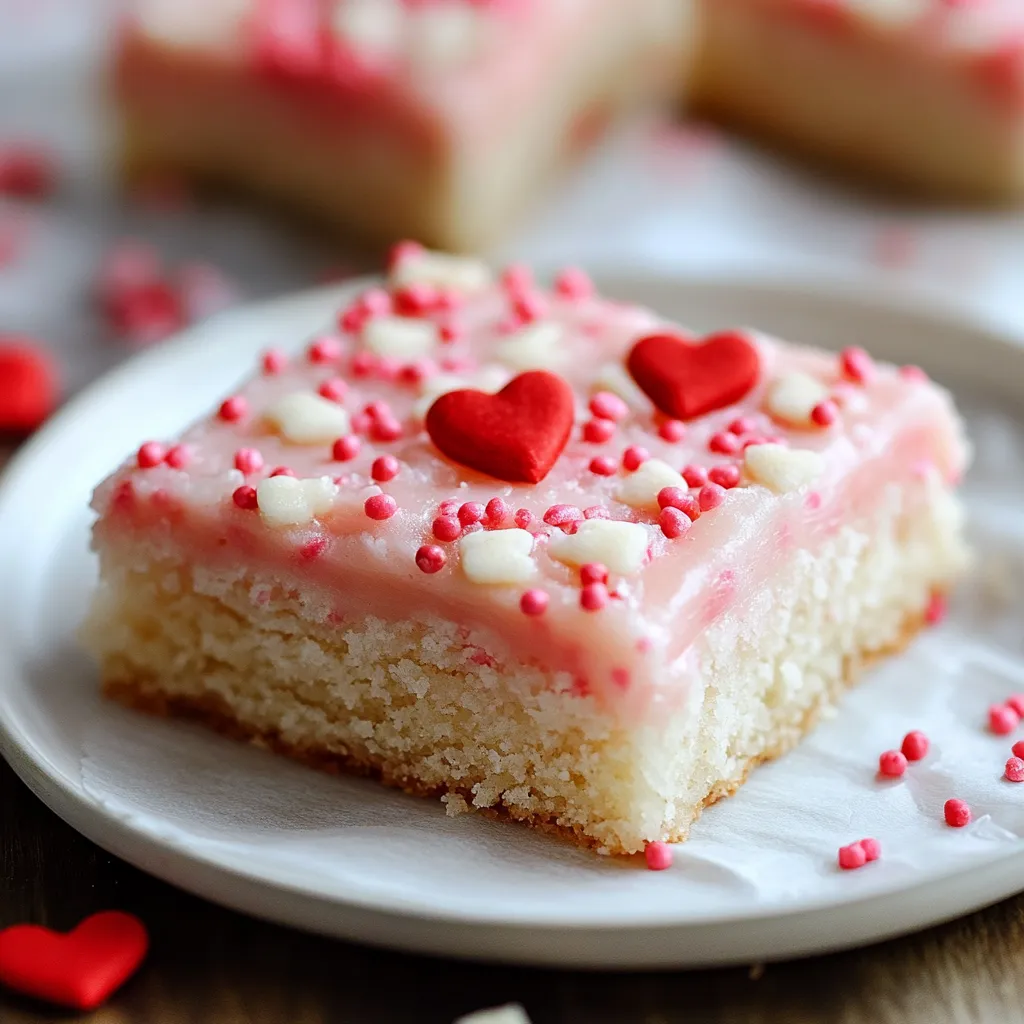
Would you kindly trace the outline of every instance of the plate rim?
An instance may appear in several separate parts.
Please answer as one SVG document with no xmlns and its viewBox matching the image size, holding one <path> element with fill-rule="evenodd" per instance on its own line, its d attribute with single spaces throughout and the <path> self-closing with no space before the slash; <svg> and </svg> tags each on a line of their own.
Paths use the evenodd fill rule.
<svg viewBox="0 0 1024 1024">
<path fill-rule="evenodd" d="M 152 866 L 170 848 L 180 860 L 233 889 L 268 890 L 332 906 L 337 911 L 385 916 L 464 929 L 546 932 L 550 935 L 616 933 L 635 930 L 696 932 L 744 923 L 764 925 L 876 903 L 909 898 L 969 871 L 990 871 L 1017 858 L 1024 840 L 1009 848 L 978 855 L 910 885 L 905 883 L 871 893 L 804 901 L 792 906 L 766 905 L 751 912 L 728 910 L 682 920 L 670 912 L 637 920 L 618 915 L 566 920 L 506 917 L 418 903 L 389 895 L 328 893 L 245 870 L 206 853 L 172 843 L 106 810 L 49 763 L 40 749 L 12 726 L 5 709 L 0 708 L 0 751 L 18 775 L 49 808 L 90 840 L 150 873 L 195 892 L 196 886 L 179 880 L 178 872 Z M 695 286 L 750 294 L 767 292 L 796 301 L 810 297 L 851 309 L 869 307 L 877 313 L 913 319 L 973 335 L 1005 349 L 1024 368 L 1024 338 L 956 303 L 892 285 L 871 275 L 861 278 L 763 273 L 726 274 L 717 269 L 707 273 L 607 272 L 595 275 L 613 282 L 609 294 L 635 287 Z M 17 453 L 0 478 L 0 522 L 20 480 L 84 414 L 134 379 L 159 372 L 160 366 L 192 357 L 209 335 L 223 332 L 233 319 L 325 309 L 376 278 L 361 278 L 338 285 L 316 288 L 238 307 L 206 320 L 158 347 L 129 358 L 79 393 Z M 926 921 L 892 930 L 896 934 L 969 911 L 963 909 L 946 912 L 936 907 Z M 203 888 L 200 895 L 251 913 L 253 904 L 228 900 Z M 1003 882 L 968 910 L 1010 895 Z M 538 962 L 527 956 L 519 958 L 503 953 L 499 959 Z M 322 930 L 308 921 L 289 921 L 293 925 Z M 1014 884 L 1024 889 L 1024 863 Z M 645 959 L 622 964 L 628 966 L 649 962 Z"/>
</svg>

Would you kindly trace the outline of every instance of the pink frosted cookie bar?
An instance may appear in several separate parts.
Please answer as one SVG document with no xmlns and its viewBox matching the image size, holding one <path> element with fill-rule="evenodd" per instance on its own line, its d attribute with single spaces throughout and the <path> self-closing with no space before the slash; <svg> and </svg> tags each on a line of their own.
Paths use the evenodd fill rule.
<svg viewBox="0 0 1024 1024">
<path fill-rule="evenodd" d="M 955 486 L 967 454 L 951 398 L 916 369 L 880 365 L 856 349 L 836 356 L 742 330 L 698 338 L 651 312 L 598 296 L 582 272 L 568 269 L 546 288 L 519 265 L 494 278 L 485 265 L 404 245 L 396 254 L 388 285 L 369 288 L 338 310 L 337 324 L 289 354 L 266 353 L 254 378 L 175 442 L 150 441 L 96 490 L 94 539 L 103 579 L 85 634 L 111 697 L 146 710 L 200 718 L 318 765 L 365 770 L 414 792 L 441 795 L 451 812 L 478 806 L 565 831 L 606 851 L 634 852 L 649 842 L 682 839 L 703 806 L 736 789 L 752 766 L 791 748 L 870 657 L 901 647 L 956 576 L 964 559 Z"/>
<path fill-rule="evenodd" d="M 704 0 L 702 36 L 695 88 L 698 106 L 827 160 L 918 191 L 980 199 L 1011 199 L 1024 193 L 1024 5 L 1015 0 Z"/>
<path fill-rule="evenodd" d="M 494 235 L 559 164 L 590 137 L 617 106 L 651 94 L 676 96 L 686 61 L 686 0 L 406 0 L 133 0 L 120 39 L 114 74 L 130 168 L 181 171 L 263 193 L 337 226 L 386 242 L 409 234 L 451 248 L 471 248 Z"/>
</svg>

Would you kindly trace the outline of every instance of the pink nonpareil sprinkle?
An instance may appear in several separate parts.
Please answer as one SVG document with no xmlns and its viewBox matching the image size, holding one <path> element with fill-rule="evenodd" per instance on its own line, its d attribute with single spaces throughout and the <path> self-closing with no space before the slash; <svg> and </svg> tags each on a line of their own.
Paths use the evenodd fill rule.
<svg viewBox="0 0 1024 1024">
<path fill-rule="evenodd" d="M 426 251 L 425 247 L 416 241 L 408 240 L 403 240 L 394 244 L 390 250 L 386 262 L 386 266 L 389 272 L 393 272 L 401 265 L 424 255 Z"/>
<path fill-rule="evenodd" d="M 626 418 L 629 412 L 628 406 L 619 396 L 607 391 L 600 391 L 591 397 L 589 404 L 589 410 L 594 416 L 615 422 L 619 422 Z"/>
<path fill-rule="evenodd" d="M 601 610 L 606 606 L 609 600 L 609 593 L 606 585 L 602 583 L 591 583 L 582 587 L 580 595 L 580 605 L 584 610 L 592 612 Z"/>
<path fill-rule="evenodd" d="M 439 515 L 433 520 L 432 527 L 432 532 L 435 538 L 444 542 L 450 542 L 458 538 L 462 531 L 462 525 L 456 517 L 445 515 Z"/>
<path fill-rule="evenodd" d="M 595 505 L 584 509 L 583 515 L 585 520 L 598 519 L 607 520 L 611 518 L 611 514 L 607 508 Z"/>
<path fill-rule="evenodd" d="M 343 399 L 348 390 L 348 383 L 341 378 L 330 378 L 321 383 L 318 389 L 318 393 L 323 397 L 329 400 L 339 402 Z"/>
<path fill-rule="evenodd" d="M 1014 743 L 1011 749 L 1014 756 L 1024 758 L 1024 740 L 1021 740 Z"/>
<path fill-rule="evenodd" d="M 811 412 L 811 419 L 814 424 L 820 427 L 825 428 L 833 425 L 838 417 L 838 409 L 834 402 L 826 400 L 815 405 Z"/>
<path fill-rule="evenodd" d="M 168 466 L 175 469 L 184 469 L 189 463 L 191 459 L 191 449 L 186 445 L 180 444 L 172 447 L 168 450 L 165 456 L 165 461 Z"/>
<path fill-rule="evenodd" d="M 673 860 L 673 851 L 671 845 L 664 842 L 656 841 L 647 843 L 644 850 L 645 861 L 649 870 L 656 871 L 666 870 L 671 867 Z"/>
<path fill-rule="evenodd" d="M 589 466 L 590 472 L 596 475 L 603 476 L 611 476 L 615 474 L 617 470 L 617 463 L 611 458 L 607 456 L 598 456 L 591 459 Z"/>
<path fill-rule="evenodd" d="M 221 404 L 218 411 L 218 417 L 222 420 L 228 422 L 236 422 L 242 419 L 246 414 L 248 410 L 248 404 L 246 400 L 243 396 L 237 395 L 225 399 Z"/>
<path fill-rule="evenodd" d="M 398 506 L 394 498 L 386 494 L 377 494 L 367 498 L 364 504 L 364 511 L 367 517 L 374 520 L 381 521 L 389 519 L 397 512 Z"/>
<path fill-rule="evenodd" d="M 992 705 L 988 711 L 988 721 L 990 730 L 997 735 L 1007 735 L 1013 732 L 1019 725 L 1021 717 L 1013 708 L 1007 705 Z"/>
<path fill-rule="evenodd" d="M 264 465 L 264 460 L 260 450 L 253 448 L 242 448 L 235 452 L 234 461 L 234 467 L 245 475 L 250 475 L 261 471 Z"/>
<path fill-rule="evenodd" d="M 485 517 L 487 525 L 493 528 L 501 526 L 509 515 L 510 509 L 506 502 L 501 498 L 496 496 L 490 499 L 487 503 L 485 509 Z"/>
<path fill-rule="evenodd" d="M 314 363 L 323 364 L 339 360 L 344 350 L 340 339 L 330 334 L 317 339 L 310 344 L 307 353 L 309 360 Z"/>
<path fill-rule="evenodd" d="M 280 465 L 272 469 L 269 477 L 277 477 L 284 476 L 294 478 L 298 475 L 289 466 Z"/>
<path fill-rule="evenodd" d="M 902 776 L 905 772 L 907 768 L 907 758 L 902 752 L 894 750 L 890 750 L 882 753 L 879 758 L 879 772 L 884 776 L 892 778 L 897 778 Z"/>
<path fill-rule="evenodd" d="M 418 568 L 426 574 L 434 574 L 441 570 L 446 563 L 447 557 L 443 549 L 436 545 L 421 545 L 415 555 L 415 561 Z"/>
<path fill-rule="evenodd" d="M 235 489 L 232 495 L 233 503 L 238 507 L 244 510 L 251 511 L 258 508 L 257 492 L 255 488 L 249 485 L 243 485 Z"/>
<path fill-rule="evenodd" d="M 398 475 L 400 467 L 398 460 L 392 455 L 387 454 L 378 457 L 373 462 L 371 466 L 371 477 L 378 482 L 386 482 L 392 480 Z"/>
<path fill-rule="evenodd" d="M 358 455 L 361 448 L 361 442 L 353 433 L 339 438 L 333 443 L 332 450 L 332 457 L 335 461 L 339 461 L 343 462 L 352 460 Z"/>
<path fill-rule="evenodd" d="M 582 270 L 576 267 L 565 267 L 556 277 L 554 284 L 554 290 L 559 297 L 576 301 L 581 301 L 592 297 L 595 293 L 594 285 L 588 275 Z"/>
<path fill-rule="evenodd" d="M 740 449 L 740 442 L 736 435 L 728 432 L 718 432 L 711 437 L 708 443 L 708 447 L 711 452 L 729 455 L 737 453 Z"/>
<path fill-rule="evenodd" d="M 726 498 L 726 491 L 719 485 L 712 483 L 708 483 L 703 486 L 699 492 L 698 499 L 701 511 L 706 512 L 710 511 L 720 506 Z"/>
<path fill-rule="evenodd" d="M 587 585 L 593 583 L 607 583 L 609 574 L 607 567 L 603 563 L 587 563 L 580 567 L 580 580 L 583 585 Z"/>
<path fill-rule="evenodd" d="M 583 439 L 589 443 L 600 444 L 608 442 L 615 435 L 616 425 L 612 420 L 596 417 L 585 422 L 583 429 Z"/>
<path fill-rule="evenodd" d="M 727 428 L 730 433 L 740 436 L 753 433 L 757 428 L 757 421 L 753 416 L 741 416 L 731 421 Z"/>
<path fill-rule="evenodd" d="M 376 368 L 377 360 L 375 356 L 369 352 L 362 351 L 354 354 L 351 361 L 351 371 L 353 375 L 358 378 L 370 376 Z"/>
<path fill-rule="evenodd" d="M 625 449 L 622 458 L 622 465 L 628 471 L 635 471 L 646 461 L 650 458 L 650 454 L 647 449 L 640 446 L 630 446 Z"/>
<path fill-rule="evenodd" d="M 524 508 L 516 509 L 514 516 L 514 521 L 517 527 L 521 529 L 526 529 L 530 526 L 534 519 L 533 513 Z"/>
<path fill-rule="evenodd" d="M 870 382 L 874 374 L 874 364 L 870 355 L 863 348 L 851 347 L 842 351 L 839 358 L 841 371 L 848 380 L 858 384 L 865 384 Z"/>
<path fill-rule="evenodd" d="M 416 282 L 399 289 L 393 295 L 394 309 L 399 315 L 413 317 L 417 317 L 425 315 L 436 307 L 438 296 L 437 288 L 425 282 Z"/>
<path fill-rule="evenodd" d="M 534 287 L 534 278 L 532 270 L 527 264 L 519 263 L 512 263 L 501 272 L 500 280 L 503 288 L 510 293 L 521 293 Z"/>
<path fill-rule="evenodd" d="M 945 802 L 943 810 L 946 823 L 951 827 L 958 828 L 964 827 L 970 823 L 972 817 L 970 808 L 965 801 L 955 798 L 951 798 Z"/>
<path fill-rule="evenodd" d="M 859 841 L 868 862 L 872 862 L 878 860 L 881 855 L 881 844 L 877 839 L 869 837 Z"/>
<path fill-rule="evenodd" d="M 1024 759 L 1017 756 L 1012 756 L 1005 763 L 1004 775 L 1007 780 L 1014 783 L 1019 783 L 1024 782 Z"/>
<path fill-rule="evenodd" d="M 1024 694 L 1014 694 L 1007 698 L 1004 704 L 1017 712 L 1018 716 L 1024 718 Z"/>
<path fill-rule="evenodd" d="M 738 467 L 734 465 L 720 465 L 712 468 L 708 474 L 708 478 L 711 483 L 716 484 L 726 489 L 730 489 L 736 487 L 740 480 L 740 471 Z"/>
<path fill-rule="evenodd" d="M 708 476 L 707 472 L 704 468 L 694 465 L 687 465 L 682 469 L 681 474 L 689 487 L 701 487 L 708 482 Z"/>
<path fill-rule="evenodd" d="M 280 350 L 272 349 L 263 354 L 261 364 L 264 373 L 268 375 L 275 375 L 281 372 L 285 367 L 288 361 L 286 354 Z"/>
<path fill-rule="evenodd" d="M 371 422 L 369 432 L 372 440 L 380 442 L 391 442 L 397 440 L 402 436 L 403 430 L 401 423 L 393 417 L 380 417 Z"/>
<path fill-rule="evenodd" d="M 936 625 L 942 622 L 946 617 L 948 610 L 948 603 L 945 594 L 938 592 L 934 592 L 931 596 L 925 611 L 924 618 L 927 625 Z"/>
<path fill-rule="evenodd" d="M 547 525 L 561 527 L 567 524 L 577 522 L 583 518 L 583 513 L 578 507 L 566 504 L 557 504 L 549 507 L 544 513 L 543 520 Z"/>
<path fill-rule="evenodd" d="M 517 319 L 523 324 L 530 324 L 540 319 L 546 314 L 548 306 L 547 301 L 541 293 L 536 291 L 527 291 L 514 296 L 512 300 L 513 311 Z"/>
<path fill-rule="evenodd" d="M 837 858 L 839 867 L 844 870 L 854 870 L 863 867 L 868 861 L 867 854 L 861 842 L 855 842 L 839 849 Z"/>
<path fill-rule="evenodd" d="M 683 440 L 686 435 L 686 426 L 682 421 L 673 419 L 663 421 L 659 426 L 658 433 L 660 438 L 671 443 L 677 443 Z"/>
<path fill-rule="evenodd" d="M 520 608 L 523 614 L 530 616 L 539 616 L 544 614 L 548 607 L 550 599 L 548 593 L 539 589 L 532 589 L 525 592 L 520 599 Z"/>
<path fill-rule="evenodd" d="M 165 446 L 156 441 L 149 441 L 140 446 L 137 453 L 137 463 L 139 467 L 144 469 L 153 468 L 161 464 L 165 458 L 166 452 Z"/>
<path fill-rule="evenodd" d="M 459 506 L 457 513 L 458 520 L 464 526 L 466 526 L 480 522 L 486 516 L 486 506 L 480 502 L 465 502 Z"/>
<path fill-rule="evenodd" d="M 692 525 L 691 519 L 682 511 L 677 508 L 669 506 L 662 509 L 658 517 L 658 524 L 666 538 L 675 539 L 686 533 Z"/>
<path fill-rule="evenodd" d="M 901 751 L 908 761 L 920 761 L 927 755 L 930 744 L 926 735 L 917 729 L 907 733 L 902 742 Z"/>
</svg>

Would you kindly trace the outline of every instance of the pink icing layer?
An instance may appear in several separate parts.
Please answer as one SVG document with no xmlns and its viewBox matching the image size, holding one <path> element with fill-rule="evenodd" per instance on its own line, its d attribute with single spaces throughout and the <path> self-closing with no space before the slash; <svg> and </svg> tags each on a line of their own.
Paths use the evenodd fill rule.
<svg viewBox="0 0 1024 1024">
<path fill-rule="evenodd" d="M 157 29 L 166 19 L 147 19 L 139 13 L 125 20 L 119 60 L 119 86 L 126 96 L 160 86 L 161 75 L 151 76 L 151 68 L 164 62 L 175 69 L 175 78 L 191 92 L 191 79 L 207 88 L 226 88 L 225 80 L 242 76 L 251 77 L 254 88 L 301 100 L 312 126 L 328 131 L 332 122 L 364 122 L 363 129 L 372 133 L 374 120 L 393 121 L 426 135 L 441 135 L 457 140 L 472 136 L 475 145 L 504 131 L 507 119 L 544 102 L 545 91 L 583 39 L 608 35 L 624 22 L 620 0 L 499 0 L 489 3 L 451 0 L 473 9 L 482 26 L 479 41 L 462 53 L 427 64 L 413 60 L 406 37 L 383 46 L 360 45 L 332 26 L 332 3 L 318 0 L 242 0 L 239 16 L 228 28 L 205 38 L 201 30 L 209 15 L 202 3 L 176 17 L 173 24 L 182 26 L 180 39 Z M 431 5 L 381 0 L 412 18 Z M 636 17 L 648 18 L 665 0 L 643 0 Z M 136 6 L 160 9 L 179 5 L 182 0 L 149 0 Z"/>
<path fill-rule="evenodd" d="M 959 478 L 966 456 L 948 396 L 919 373 L 878 365 L 865 385 L 845 381 L 839 357 L 751 334 L 760 356 L 760 381 L 741 401 L 690 421 L 681 440 L 641 393 L 631 396 L 630 407 L 603 397 L 595 407 L 621 416 L 608 441 L 585 440 L 591 401 L 609 372 L 624 373 L 624 358 L 634 340 L 664 323 L 648 311 L 570 289 L 574 298 L 531 286 L 527 291 L 544 320 L 564 328 L 552 369 L 571 384 L 576 400 L 576 423 L 570 441 L 545 479 L 535 485 L 505 483 L 453 464 L 437 452 L 421 425 L 422 394 L 443 362 L 465 374 L 513 374 L 498 358 L 523 306 L 522 289 L 495 285 L 473 295 L 449 295 L 456 310 L 422 313 L 423 319 L 455 328 L 413 372 L 368 359 L 359 333 L 338 331 L 293 354 L 280 372 L 258 372 L 227 407 L 228 420 L 216 411 L 184 433 L 170 466 L 156 446 L 128 462 L 98 488 L 96 540 L 101 548 L 149 538 L 209 567 L 246 565 L 285 576 L 289 585 L 320 596 L 327 619 L 339 625 L 369 614 L 392 620 L 433 614 L 461 623 L 480 657 L 533 662 L 574 674 L 581 688 L 625 707 L 652 708 L 669 699 L 680 678 L 673 673 L 704 628 L 767 583 L 799 547 L 812 549 L 840 525 L 873 514 L 888 482 L 909 483 L 933 465 L 947 481 Z M 629 471 L 621 467 L 625 450 L 638 446 L 675 468 L 741 467 L 743 455 L 712 452 L 731 425 L 740 441 L 771 436 L 788 445 L 821 453 L 825 469 L 813 487 L 779 495 L 743 480 L 674 540 L 658 528 L 658 510 L 634 510 L 613 497 Z M 599 612 L 581 608 L 581 573 L 549 557 L 546 513 L 556 504 L 617 519 L 648 524 L 649 558 L 637 573 L 608 580 L 612 597 Z M 449 519 L 467 502 L 487 503 L 500 497 L 509 513 L 499 525 L 484 519 L 483 528 L 512 527 L 528 509 L 538 575 L 522 586 L 485 586 L 470 581 L 460 568 L 458 542 L 436 537 L 431 525 L 450 501 Z M 361 431 L 356 456 L 337 462 L 332 443 L 290 444 L 268 426 L 261 413 L 284 394 L 315 391 L 338 379 L 332 388 Z M 333 476 L 341 483 L 339 496 L 329 514 L 300 527 L 274 528 L 231 496 L 283 466 L 301 478 Z M 764 408 L 771 382 L 798 370 L 819 379 L 837 399 L 838 417 L 830 427 L 795 429 L 773 421 Z M 364 409 L 384 401 L 403 431 L 396 440 L 376 440 Z M 373 520 L 363 510 L 368 496 L 384 491 L 399 509 L 391 518 Z M 440 548 L 446 558 L 438 571 L 423 571 L 416 554 L 424 544 Z M 525 591 L 546 593 L 547 607 L 530 614 L 520 606 Z M 615 463 L 612 476 L 590 471 L 595 455 Z M 436 551 L 423 563 L 436 566 Z"/>
<path fill-rule="evenodd" d="M 914 51 L 934 55 L 966 69 L 971 76 L 1001 102 L 1017 107 L 1024 105 L 1024 6 L 1017 0 L 716 0 L 721 2 L 776 9 L 779 17 L 794 17 L 813 24 L 828 32 L 844 32 L 877 39 L 896 52 Z"/>
</svg>

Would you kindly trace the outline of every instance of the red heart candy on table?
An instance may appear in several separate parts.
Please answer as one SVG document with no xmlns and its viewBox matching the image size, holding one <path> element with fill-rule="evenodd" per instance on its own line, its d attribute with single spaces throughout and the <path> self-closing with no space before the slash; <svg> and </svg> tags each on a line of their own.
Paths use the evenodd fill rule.
<svg viewBox="0 0 1024 1024">
<path fill-rule="evenodd" d="M 672 334 L 652 334 L 637 341 L 628 355 L 627 364 L 630 374 L 659 410 L 677 419 L 689 420 L 739 401 L 756 385 L 760 374 L 760 363 L 756 347 L 742 331 L 728 331 L 712 335 L 697 344 Z"/>
<path fill-rule="evenodd" d="M 52 359 L 34 344 L 24 339 L 0 335 L 0 432 L 27 433 L 40 425 L 55 408 L 58 398 L 57 374 Z"/>
<path fill-rule="evenodd" d="M 453 461 L 504 481 L 537 483 L 546 476 L 567 444 L 574 421 L 574 400 L 571 388 L 560 376 L 544 371 L 530 371 L 518 375 L 495 395 L 472 389 L 457 390 L 441 395 L 431 406 L 426 417 L 426 429 L 436 447 Z"/>
<path fill-rule="evenodd" d="M 12 926 L 0 932 L 0 982 L 18 992 L 54 1003 L 84 1010 L 94 1009 L 124 983 L 140 964 L 148 949 L 148 936 L 141 922 L 132 915 L 115 911 L 96 913 L 83 921 L 70 933 L 62 934 L 41 926 L 25 924 Z"/>
</svg>

